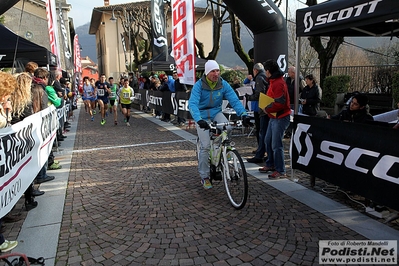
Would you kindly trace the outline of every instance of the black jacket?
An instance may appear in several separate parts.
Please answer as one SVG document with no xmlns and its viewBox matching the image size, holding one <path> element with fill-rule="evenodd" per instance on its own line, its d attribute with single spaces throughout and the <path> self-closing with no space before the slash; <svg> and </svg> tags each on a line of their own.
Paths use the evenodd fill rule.
<svg viewBox="0 0 399 266">
<path fill-rule="evenodd" d="M 319 104 L 321 100 L 321 98 L 319 88 L 317 85 L 314 85 L 310 88 L 309 86 L 305 86 L 300 96 L 301 99 L 305 99 L 307 103 L 302 106 L 302 113 L 310 116 L 314 116 L 317 115 L 317 112 L 319 108 Z"/>
<path fill-rule="evenodd" d="M 331 119 L 343 121 L 359 123 L 365 123 L 368 121 L 374 121 L 373 117 L 369 112 L 368 114 L 367 108 L 360 109 L 355 111 L 351 111 L 349 108 L 342 111 L 337 115 L 331 117 Z"/>
<path fill-rule="evenodd" d="M 266 94 L 268 89 L 269 83 L 268 85 L 267 79 L 265 73 L 265 71 L 259 71 L 255 77 L 254 79 L 255 81 L 255 90 L 253 94 L 248 96 L 247 100 L 250 101 L 259 101 L 260 92 Z M 266 115 L 262 109 L 260 107 L 258 112 L 260 116 L 265 115 Z"/>
</svg>

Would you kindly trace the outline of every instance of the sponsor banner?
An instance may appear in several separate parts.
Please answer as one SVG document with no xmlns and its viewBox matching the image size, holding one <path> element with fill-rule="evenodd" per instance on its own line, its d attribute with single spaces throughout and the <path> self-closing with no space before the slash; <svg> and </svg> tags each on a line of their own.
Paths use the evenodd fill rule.
<svg viewBox="0 0 399 266">
<path fill-rule="evenodd" d="M 64 22 L 63 16 L 63 12 L 61 2 L 59 2 L 59 15 L 58 13 L 60 23 L 61 33 L 61 37 L 63 45 L 63 50 L 65 63 L 65 67 L 67 70 L 71 70 L 73 69 L 72 60 L 73 60 L 72 55 L 72 51 L 70 46 L 69 45 L 69 40 L 68 36 L 69 34 Z"/>
<path fill-rule="evenodd" d="M 46 12 L 48 24 L 48 28 L 50 40 L 50 48 L 52 53 L 56 56 L 57 60 L 57 64 L 58 70 L 61 70 L 60 54 L 59 51 L 58 34 L 57 17 L 56 13 L 55 0 L 46 0 Z"/>
<path fill-rule="evenodd" d="M 56 132 L 58 127 L 57 112 L 53 105 L 40 112 L 32 115 L 28 118 L 18 123 L 6 128 L 0 129 L 0 218 L 9 212 L 32 182 L 40 170 L 47 160 L 52 148 L 53 141 L 56 137 Z"/>
<path fill-rule="evenodd" d="M 195 51 L 194 12 L 194 0 L 172 0 L 172 47 L 178 75 L 181 83 L 192 85 L 195 83 L 195 60 L 196 56 Z"/>
<path fill-rule="evenodd" d="M 74 37 L 74 64 L 75 68 L 74 69 L 75 73 L 82 73 L 81 59 L 80 50 L 80 46 L 79 41 L 77 33 Z"/>
<path fill-rule="evenodd" d="M 152 18 L 151 16 L 153 41 L 152 45 L 153 49 L 152 50 L 152 57 L 154 58 L 161 54 L 165 54 L 166 56 L 165 62 L 168 60 L 168 47 L 166 27 L 165 17 L 164 10 L 164 0 L 151 0 L 151 10 Z"/>
<path fill-rule="evenodd" d="M 174 93 L 170 92 L 166 92 L 147 90 L 140 90 L 135 96 L 135 103 L 140 104 L 144 106 L 148 106 L 149 108 L 164 112 L 169 114 L 173 114 L 186 119 L 192 119 L 188 108 L 188 100 L 190 96 L 190 93 L 182 92 L 178 92 Z"/>
<path fill-rule="evenodd" d="M 393 264 L 397 264 L 397 240 L 319 240 L 319 264 L 329 264 L 333 265 L 340 264 L 356 264 L 360 265 L 367 264 L 371 264 L 376 265 L 381 264 L 386 265 Z"/>
<path fill-rule="evenodd" d="M 386 16 L 388 21 L 390 14 L 386 10 L 391 10 L 394 12 L 391 8 L 397 0 L 374 0 L 370 1 L 360 0 L 353 0 L 351 1 L 345 1 L 335 2 L 333 6 L 328 4 L 328 3 L 312 6 L 308 8 L 300 9 L 296 11 L 297 24 L 296 30 L 297 36 L 304 36 L 317 35 L 324 36 L 325 33 L 332 28 L 336 31 L 347 29 L 349 23 L 351 27 L 361 26 L 369 24 L 369 22 L 375 19 L 380 19 Z"/>
<path fill-rule="evenodd" d="M 334 120 L 294 115 L 294 134 L 292 138 L 292 147 L 291 152 L 293 169 L 297 169 L 363 196 L 377 203 L 399 210 L 399 199 L 396 194 L 399 189 L 399 150 L 393 144 L 397 142 L 398 132 L 388 127 L 382 127 L 375 125 L 344 122 Z"/>
</svg>

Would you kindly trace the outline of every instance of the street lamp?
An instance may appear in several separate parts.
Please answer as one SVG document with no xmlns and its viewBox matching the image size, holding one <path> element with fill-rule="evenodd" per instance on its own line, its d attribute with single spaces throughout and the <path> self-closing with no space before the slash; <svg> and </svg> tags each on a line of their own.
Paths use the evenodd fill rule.
<svg viewBox="0 0 399 266">
<path fill-rule="evenodd" d="M 112 9 L 112 15 L 110 19 L 111 22 L 117 22 L 117 18 L 114 11 L 118 8 L 122 9 L 122 10 L 127 21 L 129 32 L 128 31 L 129 49 L 129 67 L 131 67 L 132 58 L 131 55 L 131 32 L 130 17 L 131 16 L 127 15 L 126 9 L 119 6 L 117 6 Z M 118 35 L 118 40 L 119 40 L 119 36 Z M 123 22 L 122 25 L 123 27 Z M 116 33 L 118 34 L 118 32 Z M 118 30 L 118 27 L 117 28 Z M 119 59 L 119 56 L 118 57 Z M 128 70 L 129 72 L 129 69 Z"/>
</svg>

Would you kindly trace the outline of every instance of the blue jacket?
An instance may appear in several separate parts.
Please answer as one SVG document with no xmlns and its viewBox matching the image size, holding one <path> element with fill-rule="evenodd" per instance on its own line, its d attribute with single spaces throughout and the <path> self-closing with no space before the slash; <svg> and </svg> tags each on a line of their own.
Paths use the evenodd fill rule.
<svg viewBox="0 0 399 266">
<path fill-rule="evenodd" d="M 169 89 L 171 92 L 175 92 L 175 81 L 172 76 L 168 76 L 168 82 L 167 82 Z"/>
<path fill-rule="evenodd" d="M 222 103 L 224 99 L 228 100 L 230 104 L 236 112 L 238 116 L 247 115 L 245 109 L 232 88 L 226 81 L 220 78 L 217 84 L 214 89 L 210 88 L 206 80 L 205 74 L 201 79 L 196 82 L 192 88 L 188 107 L 192 117 L 197 122 L 200 120 L 209 120 L 209 118 L 212 122 L 214 118 L 218 113 L 222 112 Z"/>
</svg>

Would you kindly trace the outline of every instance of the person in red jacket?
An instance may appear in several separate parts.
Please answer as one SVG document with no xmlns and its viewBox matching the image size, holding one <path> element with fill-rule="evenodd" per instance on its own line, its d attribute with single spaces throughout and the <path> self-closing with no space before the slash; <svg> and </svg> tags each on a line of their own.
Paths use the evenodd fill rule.
<svg viewBox="0 0 399 266">
<path fill-rule="evenodd" d="M 264 64 L 265 73 L 269 83 L 269 87 L 267 93 L 268 96 L 274 99 L 274 102 L 268 105 L 264 110 L 270 118 L 266 134 L 265 141 L 266 149 L 268 157 L 266 161 L 266 165 L 258 170 L 263 173 L 274 172 L 269 175 L 269 179 L 277 179 L 286 177 L 284 157 L 284 153 L 283 138 L 285 130 L 288 128 L 290 121 L 290 113 L 291 113 L 288 89 L 286 83 L 283 78 L 283 73 L 275 60 L 267 60 Z"/>
</svg>

